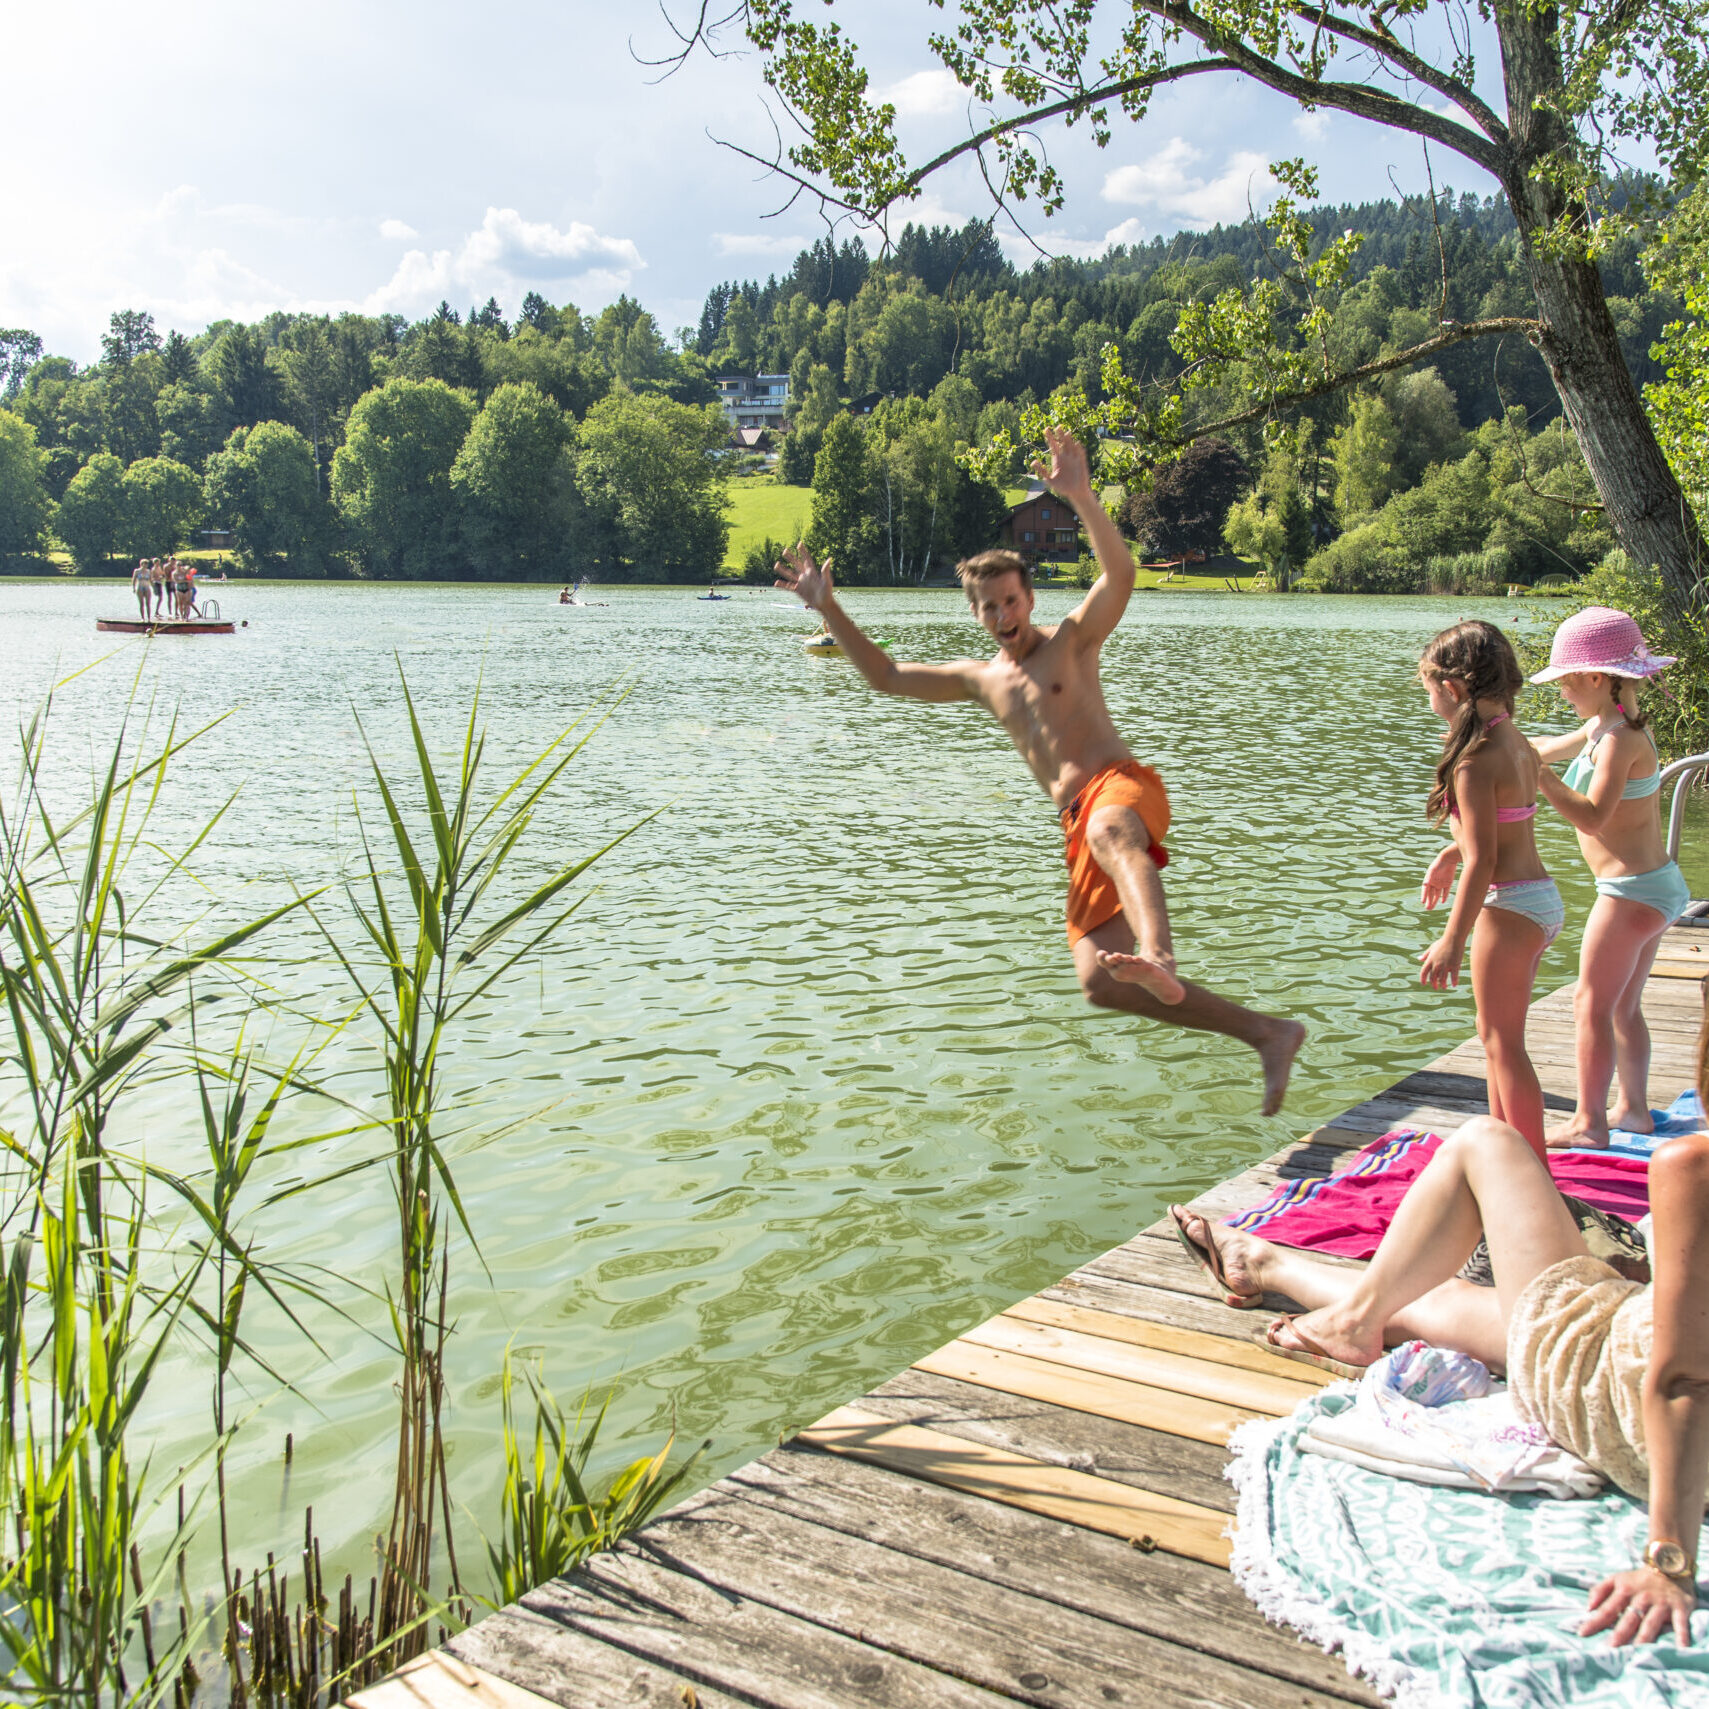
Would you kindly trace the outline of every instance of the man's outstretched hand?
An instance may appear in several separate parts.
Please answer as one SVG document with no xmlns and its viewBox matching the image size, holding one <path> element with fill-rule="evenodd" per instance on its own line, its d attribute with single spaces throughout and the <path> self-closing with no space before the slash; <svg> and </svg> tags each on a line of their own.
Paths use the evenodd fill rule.
<svg viewBox="0 0 1709 1709">
<path fill-rule="evenodd" d="M 834 589 L 829 558 L 822 566 L 817 564 L 803 543 L 798 542 L 775 567 L 777 578 L 774 585 L 777 589 L 792 593 L 811 609 L 822 612 Z"/>
<path fill-rule="evenodd" d="M 1031 472 L 1060 496 L 1071 501 L 1090 492 L 1089 463 L 1085 449 L 1072 434 L 1063 429 L 1047 427 L 1044 434 L 1050 458 L 1035 458 Z"/>
</svg>

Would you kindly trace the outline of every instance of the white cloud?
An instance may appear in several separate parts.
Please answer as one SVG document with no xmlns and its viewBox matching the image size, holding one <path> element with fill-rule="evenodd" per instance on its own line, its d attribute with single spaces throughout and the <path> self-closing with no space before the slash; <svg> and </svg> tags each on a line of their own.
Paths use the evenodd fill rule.
<svg viewBox="0 0 1709 1709">
<path fill-rule="evenodd" d="M 1305 139 L 1315 142 L 1323 140 L 1328 132 L 1331 114 L 1320 108 L 1309 112 L 1298 112 L 1291 121 L 1292 129 Z"/>
<path fill-rule="evenodd" d="M 940 116 L 959 111 L 965 107 L 969 94 L 946 68 L 938 68 L 920 71 L 876 92 L 878 101 L 892 104 L 900 118 Z"/>
<path fill-rule="evenodd" d="M 405 222 L 394 218 L 388 218 L 380 223 L 378 230 L 381 238 L 388 241 L 410 241 L 417 237 L 417 231 Z"/>
<path fill-rule="evenodd" d="M 481 300 L 490 294 L 513 309 L 527 289 L 579 291 L 590 297 L 607 297 L 627 289 L 634 275 L 647 265 L 631 239 L 604 236 L 589 225 L 573 221 L 567 229 L 523 219 L 516 209 L 488 208 L 481 226 L 469 234 L 458 249 L 407 250 L 390 280 L 369 295 L 361 305 L 366 312 L 424 313 L 442 298 Z"/>
<path fill-rule="evenodd" d="M 807 247 L 815 240 L 793 235 L 761 233 L 757 234 L 737 234 L 718 232 L 711 235 L 711 242 L 715 255 L 721 258 L 740 257 L 791 258 Z"/>
<path fill-rule="evenodd" d="M 1237 222 L 1246 218 L 1249 207 L 1260 207 L 1271 194 L 1266 172 L 1269 162 L 1266 155 L 1242 150 L 1230 155 L 1222 172 L 1212 180 L 1190 170 L 1205 157 L 1202 152 L 1177 135 L 1146 161 L 1116 168 L 1105 177 L 1102 193 L 1107 201 L 1155 209 L 1162 217 L 1197 226 Z"/>
</svg>

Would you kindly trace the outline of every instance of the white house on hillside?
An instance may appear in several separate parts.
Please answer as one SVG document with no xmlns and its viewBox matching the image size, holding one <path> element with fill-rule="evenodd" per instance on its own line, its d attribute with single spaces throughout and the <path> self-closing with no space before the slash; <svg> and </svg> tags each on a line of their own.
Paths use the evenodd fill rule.
<svg viewBox="0 0 1709 1709">
<path fill-rule="evenodd" d="M 722 376 L 717 379 L 721 409 L 734 428 L 757 428 L 781 431 L 789 400 L 789 375 L 785 373 L 748 376 Z"/>
</svg>

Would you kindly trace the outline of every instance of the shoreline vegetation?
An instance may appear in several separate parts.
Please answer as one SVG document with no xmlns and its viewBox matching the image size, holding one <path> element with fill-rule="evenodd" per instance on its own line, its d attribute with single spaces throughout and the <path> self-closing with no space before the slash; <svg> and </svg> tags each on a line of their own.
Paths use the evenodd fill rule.
<svg viewBox="0 0 1709 1709">
<path fill-rule="evenodd" d="M 49 804 L 51 699 L 24 729 L 18 781 L 0 810 L 0 951 L 15 1124 L 0 1155 L 5 1267 L 0 1307 L 0 1486 L 17 1531 L 0 1550 L 0 1636 L 11 1680 L 41 1701 L 187 1707 L 195 1700 L 314 1709 L 382 1676 L 488 1607 L 510 1600 L 641 1524 L 692 1468 L 667 1439 L 596 1490 L 583 1484 L 605 1412 L 593 1395 L 567 1412 L 534 1367 L 506 1354 L 499 1389 L 506 1481 L 478 1569 L 453 1514 L 454 1481 L 441 1436 L 446 1342 L 481 1252 L 459 1196 L 452 1162 L 481 1131 L 440 1071 L 465 1010 L 576 912 L 581 874 L 639 827 L 594 832 L 595 850 L 518 888 L 511 872 L 536 808 L 622 700 L 593 708 L 509 780 L 482 776 L 485 729 L 477 696 L 449 771 L 437 766 L 404 684 L 412 768 L 389 775 L 370 750 L 356 856 L 340 880 L 238 922 L 208 912 L 186 924 L 171 899 L 223 806 L 181 852 L 165 852 L 150 835 L 183 754 L 222 720 L 189 732 L 136 706 L 80 811 Z M 231 1451 L 291 1379 L 261 1348 L 284 1334 L 306 1355 L 328 1356 L 307 1320 L 327 1317 L 393 1347 L 398 1405 L 395 1496 L 370 1583 L 324 1577 L 313 1506 L 337 1500 L 337 1488 L 310 1490 L 300 1520 L 237 1528 L 225 1473 Z M 330 1215 L 339 1183 L 358 1170 L 389 1176 L 397 1211 L 396 1249 L 384 1274 L 346 1277 L 269 1260 L 255 1219 L 286 1199 Z M 157 1372 L 183 1355 L 207 1386 L 210 1432 L 201 1458 L 176 1476 L 155 1465 L 137 1423 Z M 295 922 L 347 976 L 351 999 L 342 1016 L 298 1017 L 268 959 L 269 933 Z M 186 1128 L 204 1135 L 200 1158 L 148 1156 L 131 1108 L 168 1095 L 184 1101 Z M 365 1085 L 318 1078 L 333 1043 L 367 1061 Z"/>
<path fill-rule="evenodd" d="M 593 316 L 530 294 L 510 321 L 496 303 L 426 317 L 285 314 L 163 334 L 146 311 L 114 313 L 95 364 L 52 355 L 28 329 L 0 330 L 0 568 L 62 551 L 81 573 L 175 551 L 218 530 L 236 565 L 312 577 L 694 583 L 737 568 L 753 580 L 752 550 L 800 529 L 847 584 L 915 585 L 996 540 L 1027 463 L 1017 442 L 1029 410 L 1101 404 L 1113 351 L 1129 384 L 1173 385 L 1187 364 L 1175 345 L 1209 302 L 1265 273 L 1271 234 L 1256 221 L 1015 269 L 986 226 L 906 228 L 893 250 L 874 258 L 858 240 L 809 246 L 781 276 L 715 285 L 696 325 L 670 336 L 627 296 Z M 1122 531 L 1152 560 L 1230 550 L 1263 566 L 1269 582 L 1365 593 L 1582 575 L 1614 546 L 1540 356 L 1517 339 L 1497 354 L 1447 348 L 1430 365 L 1300 405 L 1267 432 L 1255 423 L 1200 442 L 1112 496 Z M 1356 226 L 1362 239 L 1325 306 L 1328 347 L 1359 362 L 1412 346 L 1428 323 L 1513 311 L 1528 290 L 1519 233 L 1499 198 L 1441 196 L 1306 211 L 1303 228 L 1321 246 Z M 1599 259 L 1630 371 L 1641 386 L 1664 381 L 1661 341 L 1683 306 L 1676 277 L 1651 285 L 1637 238 L 1625 236 Z M 755 372 L 789 376 L 787 418 L 770 464 L 733 445 L 715 380 Z M 1241 382 L 1192 393 L 1189 413 L 1212 421 Z"/>
</svg>

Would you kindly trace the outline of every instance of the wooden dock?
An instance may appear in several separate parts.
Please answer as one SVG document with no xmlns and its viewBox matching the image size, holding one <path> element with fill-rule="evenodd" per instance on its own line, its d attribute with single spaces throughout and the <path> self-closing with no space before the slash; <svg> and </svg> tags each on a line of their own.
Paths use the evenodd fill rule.
<svg viewBox="0 0 1709 1709">
<path fill-rule="evenodd" d="M 366 1709 L 605 1709 L 633 1705 L 653 1709 L 991 1709 L 1004 1702 L 1072 1709 L 1097 1705 L 1206 1705 L 1282 1709 L 1381 1702 L 1335 1659 L 1264 1621 L 1228 1576 L 1226 1439 L 1247 1418 L 1288 1413 L 1321 1379 L 1249 1344 L 1257 1314 L 1229 1310 L 1162 1222 L 920 1360 L 911 1368 L 660 1517 L 622 1546 L 532 1593 L 352 1700 Z M 1207 1214 L 1226 1215 L 1259 1201 L 1282 1179 L 1323 1175 L 1386 1129 L 1405 1124 L 1445 1132 L 1486 1109 L 1482 1051 L 1473 1039 L 1195 1201 Z M 1651 1094 L 1665 1101 L 1691 1082 L 1701 1004 L 1695 981 L 1709 970 L 1709 929 L 1670 930 L 1644 1001 L 1655 1044 Z M 1573 1104 L 1571 985 L 1535 1003 L 1527 1037 L 1552 1110 Z"/>
</svg>

